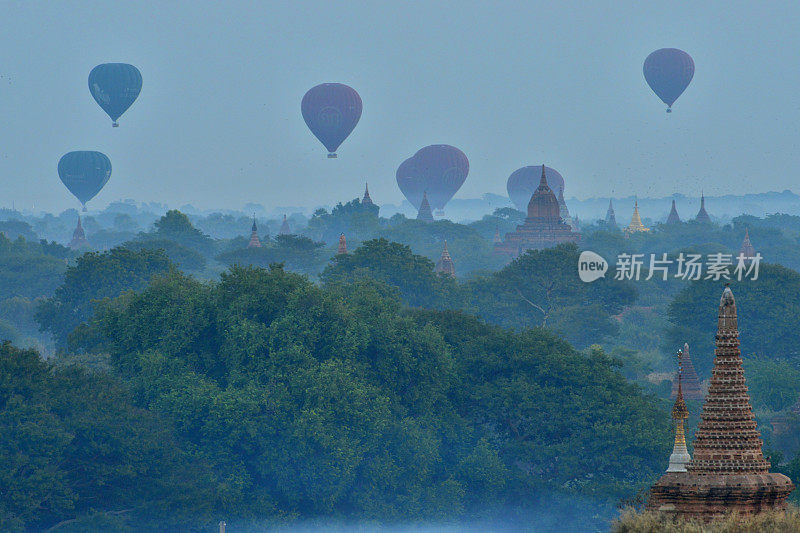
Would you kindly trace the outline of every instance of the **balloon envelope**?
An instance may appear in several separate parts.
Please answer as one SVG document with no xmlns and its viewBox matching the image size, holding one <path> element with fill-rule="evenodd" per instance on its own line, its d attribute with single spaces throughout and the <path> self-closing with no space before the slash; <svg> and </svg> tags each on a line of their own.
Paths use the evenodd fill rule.
<svg viewBox="0 0 800 533">
<path fill-rule="evenodd" d="M 693 78 L 695 67 L 693 60 L 686 52 L 673 48 L 663 48 L 653 52 L 646 58 L 643 68 L 644 76 L 648 84 L 658 97 L 670 108 L 687 87 Z"/>
<path fill-rule="evenodd" d="M 116 126 L 117 119 L 131 106 L 138 96 L 142 87 L 142 76 L 138 69 L 132 65 L 121 63 L 109 63 L 96 66 L 89 74 L 88 85 L 93 98 L 110 117 Z"/>
<path fill-rule="evenodd" d="M 58 162 L 58 173 L 61 180 L 70 192 L 83 204 L 95 197 L 109 180 L 111 173 L 111 163 L 108 157 L 100 152 L 92 151 L 75 151 L 65 154 Z"/>
<path fill-rule="evenodd" d="M 514 171 L 509 177 L 507 181 L 507 189 L 509 197 L 518 210 L 527 212 L 527 206 L 541 179 L 541 166 L 527 166 Z M 545 178 L 548 185 L 553 192 L 558 196 L 560 188 L 564 187 L 564 180 L 560 173 L 554 169 L 545 166 Z"/>
<path fill-rule="evenodd" d="M 464 183 L 469 171 L 469 163 L 465 153 L 451 145 L 430 145 L 421 149 L 411 158 L 403 162 L 398 169 L 396 176 L 399 187 L 410 203 L 418 209 L 422 201 L 423 193 L 427 192 L 427 196 L 430 204 L 433 209 L 441 210 Z"/>
<path fill-rule="evenodd" d="M 338 83 L 324 83 L 311 88 L 304 96 L 301 103 L 301 110 L 304 120 L 311 131 L 329 152 L 329 157 L 336 157 L 335 152 L 356 126 L 362 113 L 362 101 L 357 92 L 349 86 Z"/>
</svg>

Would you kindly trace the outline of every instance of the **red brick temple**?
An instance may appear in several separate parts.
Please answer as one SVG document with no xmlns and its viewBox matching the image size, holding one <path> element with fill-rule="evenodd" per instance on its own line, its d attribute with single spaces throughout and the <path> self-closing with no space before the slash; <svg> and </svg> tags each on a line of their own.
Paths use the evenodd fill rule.
<svg viewBox="0 0 800 533">
<path fill-rule="evenodd" d="M 703 400 L 703 393 L 699 379 L 690 357 L 688 343 L 685 343 L 681 353 L 682 369 L 682 388 L 684 397 L 691 400 Z M 676 373 L 676 377 L 673 382 L 671 398 L 676 398 L 678 393 L 679 381 L 680 376 Z"/>
<path fill-rule="evenodd" d="M 257 226 L 256 220 L 254 215 L 253 219 L 253 223 L 251 229 L 251 234 L 250 239 L 248 243 L 248 248 L 261 248 L 261 243 L 258 237 Z"/>
<path fill-rule="evenodd" d="M 675 200 L 673 198 L 672 202 L 671 209 L 666 221 L 666 224 L 677 224 L 681 222 L 681 220 L 677 212 Z"/>
<path fill-rule="evenodd" d="M 703 223 L 711 223 L 712 221 L 705 208 L 705 203 L 704 194 L 701 193 L 701 205 L 697 215 L 696 214 L 695 221 Z"/>
<path fill-rule="evenodd" d="M 694 456 L 686 465 L 686 472 L 667 472 L 652 486 L 647 508 L 709 521 L 733 510 L 743 515 L 753 515 L 765 510 L 785 508 L 787 498 L 794 488 L 790 479 L 782 474 L 769 472 L 770 462 L 762 454 L 762 442 L 752 410 L 744 375 L 740 350 L 736 306 L 732 291 L 726 287 L 720 300 L 714 364 L 709 388 L 693 447 Z"/>
<path fill-rule="evenodd" d="M 440 259 L 436 263 L 434 271 L 437 273 L 440 273 L 454 277 L 455 277 L 455 270 L 454 263 L 451 257 L 447 248 L 447 243 L 445 239 L 444 243 L 443 248 Z"/>
<path fill-rule="evenodd" d="M 546 182 L 544 165 L 542 165 L 542 173 L 539 185 L 529 201 L 526 218 L 523 224 L 518 226 L 515 232 L 507 233 L 503 241 L 494 245 L 495 252 L 513 259 L 531 249 L 540 249 L 552 247 L 565 242 L 580 242 L 580 234 L 573 231 L 570 225 L 561 218 L 559 202 L 555 195 Z"/>
<path fill-rule="evenodd" d="M 349 252 L 347 252 L 346 239 L 344 233 L 341 233 L 341 234 L 338 241 L 338 246 L 337 255 L 345 255 Z"/>
<path fill-rule="evenodd" d="M 424 192 L 422 201 L 420 205 L 416 219 L 428 223 L 434 222 L 434 218 L 430 204 L 427 198 L 427 194 L 428 193 Z"/>
<path fill-rule="evenodd" d="M 74 249 L 87 249 L 91 247 L 86 237 L 82 224 L 81 218 L 79 215 L 78 218 L 77 225 L 73 233 L 72 239 L 68 245 L 69 248 Z"/>
<path fill-rule="evenodd" d="M 751 259 L 756 256 L 756 252 L 750 240 L 749 235 L 749 229 L 746 228 L 746 232 L 738 255 L 742 256 L 746 259 Z"/>
<path fill-rule="evenodd" d="M 368 188 L 368 184 L 369 183 L 365 184 L 365 191 L 362 199 L 361 202 L 362 205 L 374 205 L 374 203 L 371 198 L 369 192 Z"/>
</svg>

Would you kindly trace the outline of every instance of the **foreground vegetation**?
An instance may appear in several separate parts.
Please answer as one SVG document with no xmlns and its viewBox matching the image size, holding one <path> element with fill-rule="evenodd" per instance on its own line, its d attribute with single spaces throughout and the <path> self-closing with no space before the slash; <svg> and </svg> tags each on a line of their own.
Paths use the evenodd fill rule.
<svg viewBox="0 0 800 533">
<path fill-rule="evenodd" d="M 681 519 L 665 513 L 651 512 L 637 512 L 633 510 L 626 510 L 612 525 L 612 533 L 648 533 L 652 532 L 669 533 L 794 533 L 800 530 L 800 511 L 793 507 L 785 511 L 767 511 L 754 516 L 744 517 L 734 513 L 708 523 L 704 523 L 700 521 Z"/>
</svg>

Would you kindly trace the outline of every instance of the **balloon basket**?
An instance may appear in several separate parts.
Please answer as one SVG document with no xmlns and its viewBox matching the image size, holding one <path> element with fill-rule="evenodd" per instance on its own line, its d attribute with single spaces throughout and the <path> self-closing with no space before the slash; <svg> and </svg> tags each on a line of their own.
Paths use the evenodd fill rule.
<svg viewBox="0 0 800 533">
<path fill-rule="evenodd" d="M 88 210 L 85 206 L 82 208 L 82 212 L 87 212 Z"/>
<path fill-rule="evenodd" d="M 670 113 L 672 112 L 671 108 L 668 108 L 666 111 L 666 113 Z"/>
<path fill-rule="evenodd" d="M 329 153 L 326 158 L 333 159 L 338 157 L 336 153 Z"/>
<path fill-rule="evenodd" d="M 120 126 L 119 125 L 117 122 L 113 122 L 112 125 L 112 127 L 116 128 Z"/>
</svg>

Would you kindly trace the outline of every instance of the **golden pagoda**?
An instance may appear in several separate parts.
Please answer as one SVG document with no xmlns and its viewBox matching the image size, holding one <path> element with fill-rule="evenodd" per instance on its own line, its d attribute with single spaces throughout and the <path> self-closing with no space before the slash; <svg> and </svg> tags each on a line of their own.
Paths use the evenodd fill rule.
<svg viewBox="0 0 800 533">
<path fill-rule="evenodd" d="M 688 419 L 689 413 L 683 396 L 682 387 L 682 377 L 683 369 L 682 364 L 683 352 L 679 349 L 677 353 L 678 359 L 678 387 L 676 400 L 672 410 L 672 417 L 675 421 L 676 426 L 675 433 L 675 439 L 673 451 L 670 457 L 667 472 L 687 472 L 686 466 L 691 460 L 686 444 L 684 425 L 684 421 Z"/>
<path fill-rule="evenodd" d="M 649 228 L 645 227 L 642 222 L 638 209 L 638 199 L 635 203 L 635 206 L 631 221 L 627 228 L 625 230 L 626 233 L 629 234 L 640 232 L 648 232 Z"/>
</svg>

